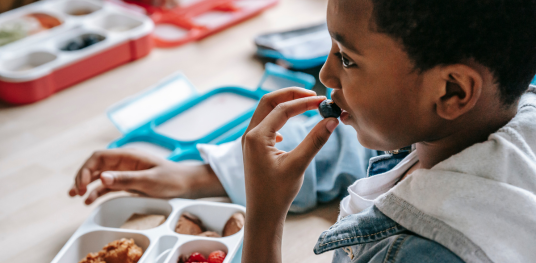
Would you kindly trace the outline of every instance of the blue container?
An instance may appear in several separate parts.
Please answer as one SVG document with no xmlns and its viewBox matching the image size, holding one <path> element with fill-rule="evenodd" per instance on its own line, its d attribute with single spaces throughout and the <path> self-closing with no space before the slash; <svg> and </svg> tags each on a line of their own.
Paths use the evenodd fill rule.
<svg viewBox="0 0 536 263">
<path fill-rule="evenodd" d="M 312 68 L 323 65 L 327 59 L 329 53 L 331 49 L 332 42 L 326 22 L 318 25 L 287 31 L 261 35 L 255 38 L 255 43 L 257 47 L 257 56 L 281 61 L 292 69 L 301 70 Z"/>
<path fill-rule="evenodd" d="M 194 86 L 180 73 L 175 74 L 162 81 L 148 90 L 125 100 L 111 107 L 108 111 L 108 117 L 124 135 L 110 144 L 108 148 L 130 147 L 132 146 L 150 148 L 152 152 L 174 161 L 191 160 L 202 160 L 196 146 L 200 143 L 220 144 L 234 140 L 240 137 L 245 131 L 260 99 L 265 94 L 284 87 L 295 86 L 311 89 L 315 83 L 314 77 L 304 73 L 290 71 L 268 62 L 264 75 L 255 90 L 234 86 L 216 88 L 204 94 L 198 94 Z M 318 113 L 310 110 L 303 115 L 310 116 Z M 230 114 L 225 113 L 232 108 L 234 112 Z"/>
</svg>

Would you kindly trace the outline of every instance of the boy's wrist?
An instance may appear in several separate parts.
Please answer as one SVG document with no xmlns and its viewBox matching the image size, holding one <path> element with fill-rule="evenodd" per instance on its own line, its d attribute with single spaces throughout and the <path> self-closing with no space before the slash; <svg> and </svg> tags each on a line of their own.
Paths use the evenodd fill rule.
<svg viewBox="0 0 536 263">
<path fill-rule="evenodd" d="M 175 179 L 173 181 L 176 185 L 177 193 L 176 197 L 189 198 L 197 198 L 226 196 L 227 195 L 221 183 L 210 166 L 208 164 L 196 165 L 187 165 L 179 163 L 169 162 L 170 166 L 163 167 L 162 173 L 165 173 Z"/>
<path fill-rule="evenodd" d="M 266 210 L 265 211 L 261 210 L 255 211 L 252 207 L 248 205 L 246 215 L 244 243 L 244 250 L 241 262 L 276 263 L 281 262 L 281 247 L 284 224 L 286 216 L 286 213 L 272 213 Z"/>
</svg>

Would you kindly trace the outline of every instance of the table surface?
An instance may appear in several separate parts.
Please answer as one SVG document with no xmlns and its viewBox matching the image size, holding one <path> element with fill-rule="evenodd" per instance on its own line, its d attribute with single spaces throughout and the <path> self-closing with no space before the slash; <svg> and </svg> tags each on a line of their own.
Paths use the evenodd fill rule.
<svg viewBox="0 0 536 263">
<path fill-rule="evenodd" d="M 82 198 L 70 198 L 67 194 L 77 169 L 93 151 L 105 148 L 107 144 L 121 136 L 105 115 L 106 109 L 111 105 L 154 84 L 163 78 L 178 70 L 182 71 L 201 92 L 223 85 L 232 84 L 254 87 L 263 75 L 263 65 L 254 56 L 255 48 L 252 38 L 262 33 L 301 27 L 324 21 L 327 0 L 282 0 L 277 6 L 252 19 L 198 42 L 171 49 L 155 49 L 148 57 L 119 67 L 60 92 L 40 102 L 24 106 L 11 106 L 0 103 L 0 262 L 50 262 L 70 237 L 97 205 L 114 196 L 108 196 L 90 206 L 84 206 Z M 337 202 L 320 206 L 312 212 L 301 215 L 289 215 L 285 226 L 283 246 L 283 262 L 330 262 L 332 254 L 314 255 L 313 248 L 320 233 L 337 221 Z"/>
</svg>

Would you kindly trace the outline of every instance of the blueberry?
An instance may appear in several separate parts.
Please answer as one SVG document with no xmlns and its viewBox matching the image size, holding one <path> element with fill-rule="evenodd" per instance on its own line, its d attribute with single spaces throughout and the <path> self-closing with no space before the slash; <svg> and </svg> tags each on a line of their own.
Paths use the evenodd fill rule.
<svg viewBox="0 0 536 263">
<path fill-rule="evenodd" d="M 322 117 L 327 118 L 331 117 L 338 118 L 341 114 L 341 110 L 333 101 L 328 99 L 321 102 L 319 106 L 319 111 Z"/>
<path fill-rule="evenodd" d="M 79 39 L 74 39 L 66 45 L 62 50 L 68 51 L 72 51 L 79 50 L 83 48 L 84 48 L 84 43 Z"/>
<path fill-rule="evenodd" d="M 84 40 L 85 47 L 93 45 L 101 41 L 100 37 L 99 36 L 94 34 L 90 34 L 83 37 L 83 42 Z"/>
</svg>

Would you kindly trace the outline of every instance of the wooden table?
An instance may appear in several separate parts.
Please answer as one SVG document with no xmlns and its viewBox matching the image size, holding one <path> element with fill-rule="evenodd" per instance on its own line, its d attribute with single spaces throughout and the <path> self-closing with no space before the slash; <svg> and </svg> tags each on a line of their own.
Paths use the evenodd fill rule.
<svg viewBox="0 0 536 263">
<path fill-rule="evenodd" d="M 299 27 L 324 21 L 327 0 L 281 0 L 279 5 L 252 19 L 199 42 L 172 49 L 155 49 L 148 57 L 112 70 L 70 88 L 40 102 L 24 106 L 11 106 L 0 103 L 0 262 L 50 262 L 60 249 L 96 206 L 113 195 L 108 196 L 88 207 L 83 204 L 83 199 L 68 197 L 67 192 L 71 185 L 76 171 L 86 158 L 95 150 L 105 148 L 109 142 L 121 136 L 105 115 L 107 107 L 124 98 L 145 89 L 177 70 L 181 70 L 202 93 L 219 85 L 233 84 L 254 87 L 262 76 L 263 66 L 253 55 L 255 51 L 253 38 L 261 33 Z M 335 222 L 337 214 L 337 201 L 304 215 L 290 215 L 285 226 L 283 253 L 284 262 L 330 262 L 330 252 L 320 256 L 313 255 L 313 248 L 320 233 Z"/>
</svg>

